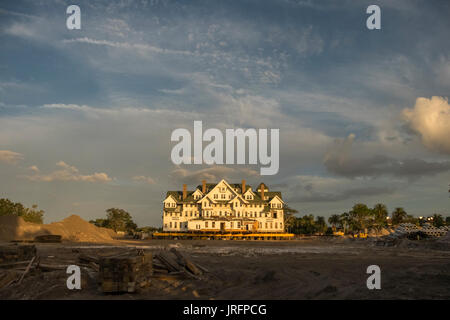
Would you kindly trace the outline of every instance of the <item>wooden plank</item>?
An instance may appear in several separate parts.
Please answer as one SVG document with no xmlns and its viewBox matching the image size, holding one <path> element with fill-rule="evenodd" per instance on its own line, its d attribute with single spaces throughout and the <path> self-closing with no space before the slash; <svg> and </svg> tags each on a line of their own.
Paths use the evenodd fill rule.
<svg viewBox="0 0 450 320">
<path fill-rule="evenodd" d="M 186 254 L 176 250 L 175 248 L 172 248 L 171 251 L 172 252 L 177 256 L 181 265 L 182 265 L 189 271 L 193 274 L 196 275 L 200 275 L 204 273 L 193 263 L 193 262 Z"/>
<path fill-rule="evenodd" d="M 82 262 L 90 263 L 91 262 L 98 264 L 99 262 L 99 258 L 97 257 L 85 254 L 80 254 L 78 258 L 79 261 Z"/>
<path fill-rule="evenodd" d="M 18 282 L 18 284 L 22 284 L 21 283 L 25 276 L 29 272 L 32 265 L 36 258 L 36 256 L 34 256 L 29 263 L 25 271 L 24 272 L 21 276 Z"/>
<path fill-rule="evenodd" d="M 176 261 L 168 252 L 162 251 L 160 253 L 156 255 L 156 258 L 166 265 L 170 272 L 171 271 L 181 271 L 182 269 L 181 267 Z"/>
<path fill-rule="evenodd" d="M 19 266 L 28 265 L 30 261 L 28 260 L 26 261 L 22 261 L 7 263 L 0 264 L 0 268 L 11 268 Z"/>
</svg>

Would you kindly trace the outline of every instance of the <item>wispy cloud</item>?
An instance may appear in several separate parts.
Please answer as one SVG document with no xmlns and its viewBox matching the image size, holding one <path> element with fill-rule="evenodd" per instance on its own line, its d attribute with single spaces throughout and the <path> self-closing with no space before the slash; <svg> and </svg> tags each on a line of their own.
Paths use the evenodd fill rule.
<svg viewBox="0 0 450 320">
<path fill-rule="evenodd" d="M 8 150 L 0 150 L 0 162 L 3 162 L 9 164 L 16 164 L 20 161 L 23 160 L 23 154 Z"/>
<path fill-rule="evenodd" d="M 135 176 L 134 175 L 133 180 L 137 182 L 143 182 L 152 185 L 156 184 L 156 180 L 151 177 L 147 176 L 140 175 L 142 176 Z"/>
<path fill-rule="evenodd" d="M 101 182 L 102 183 L 112 181 L 112 179 L 105 173 L 96 173 L 85 175 L 86 174 L 81 174 L 77 168 L 68 164 L 63 161 L 60 161 L 55 164 L 61 168 L 47 174 L 39 174 L 40 170 L 35 166 L 29 167 L 34 173 L 31 175 L 25 175 L 19 176 L 31 181 L 40 181 L 44 182 L 61 181 Z"/>
</svg>

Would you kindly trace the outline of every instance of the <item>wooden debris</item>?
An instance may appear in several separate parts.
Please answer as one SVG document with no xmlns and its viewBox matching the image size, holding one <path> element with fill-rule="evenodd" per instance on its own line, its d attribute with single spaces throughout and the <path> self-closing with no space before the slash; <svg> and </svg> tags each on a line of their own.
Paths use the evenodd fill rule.
<svg viewBox="0 0 450 320">
<path fill-rule="evenodd" d="M 44 243 L 60 243 L 62 240 L 62 236 L 60 235 L 52 235 L 48 234 L 50 235 L 40 235 L 35 237 L 34 240 L 35 242 Z"/>
<path fill-rule="evenodd" d="M 28 273 L 29 272 L 32 265 L 36 258 L 36 256 L 34 256 L 29 263 L 27 267 L 21 276 L 18 282 L 18 284 L 20 284 L 24 278 Z"/>
<path fill-rule="evenodd" d="M 62 265 L 50 264 L 46 264 L 40 263 L 38 267 L 40 270 L 45 271 L 51 271 L 66 270 L 68 266 L 69 265 Z"/>
<path fill-rule="evenodd" d="M 82 263 L 88 263 L 88 264 L 92 262 L 96 264 L 98 264 L 100 259 L 97 257 L 89 255 L 84 254 L 80 254 L 78 258 L 78 260 Z"/>
<path fill-rule="evenodd" d="M 35 245 L 19 245 L 15 244 L 11 245 L 0 246 L 0 263 L 5 262 L 13 262 L 20 261 L 29 260 L 36 255 L 36 249 Z"/>
<path fill-rule="evenodd" d="M 8 268 L 6 269 L 13 268 L 23 266 L 27 266 L 29 263 L 29 261 L 16 261 L 18 262 L 13 262 L 0 264 L 0 268 Z"/>
<path fill-rule="evenodd" d="M 177 256 L 178 260 L 179 263 L 183 266 L 190 272 L 195 275 L 202 275 L 203 273 L 192 261 L 186 254 L 176 250 L 175 248 L 172 248 L 171 251 L 172 252 Z"/>
<path fill-rule="evenodd" d="M 8 286 L 14 282 L 17 281 L 18 275 L 19 273 L 16 271 L 9 271 L 5 273 L 5 274 L 0 280 L 0 289 Z"/>
<path fill-rule="evenodd" d="M 127 292 L 131 293 L 135 292 L 140 288 L 148 286 L 150 282 L 150 278 L 152 274 L 152 254 L 145 254 L 137 256 L 120 256 L 104 258 L 101 258 L 99 262 L 99 282 L 101 289 L 104 293 L 123 292 Z"/>
<path fill-rule="evenodd" d="M 165 251 L 162 251 L 155 257 L 159 260 L 166 266 L 169 271 L 173 272 L 182 271 L 183 269 L 183 267 L 178 264 L 174 257 L 171 256 L 169 252 Z"/>
</svg>

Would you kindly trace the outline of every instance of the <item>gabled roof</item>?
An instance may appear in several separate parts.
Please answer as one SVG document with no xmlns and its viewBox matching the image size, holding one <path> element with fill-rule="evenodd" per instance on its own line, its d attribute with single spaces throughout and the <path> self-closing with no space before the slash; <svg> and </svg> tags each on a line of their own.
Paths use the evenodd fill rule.
<svg viewBox="0 0 450 320">
<path fill-rule="evenodd" d="M 269 198 L 269 202 L 271 202 L 275 199 L 277 198 L 278 199 L 283 203 L 285 202 L 281 199 L 281 197 L 277 195 L 275 195 L 271 198 Z"/>
<path fill-rule="evenodd" d="M 235 197 L 229 201 L 229 199 L 223 200 L 217 199 L 215 200 L 209 197 L 210 201 L 214 203 L 222 202 L 227 203 L 231 201 L 237 197 L 243 195 L 239 192 L 237 192 L 233 189 L 241 189 L 243 184 L 229 184 L 226 180 L 222 179 L 219 183 L 206 183 L 206 194 L 202 193 L 202 185 L 198 185 L 194 191 L 187 191 L 187 196 L 185 200 L 182 199 L 183 191 L 168 191 L 166 195 L 166 199 L 171 194 L 178 204 L 189 203 L 196 203 L 200 201 L 193 198 L 193 193 L 198 190 L 203 196 L 202 199 L 210 193 L 212 189 L 218 185 L 222 181 L 230 188 Z M 277 196 L 282 200 L 281 192 L 277 191 L 267 191 L 264 193 L 265 197 L 268 197 L 268 200 L 262 200 L 259 192 L 256 192 L 256 190 L 260 188 L 263 183 L 260 183 L 255 191 L 251 191 L 254 195 L 254 199 L 250 200 L 244 199 L 247 203 L 252 204 L 265 204 L 273 200 L 274 197 Z M 252 189 L 250 185 L 246 185 L 245 191 L 247 192 Z M 268 189 L 267 185 L 263 185 Z"/>
<path fill-rule="evenodd" d="M 242 195 L 240 194 L 239 194 L 232 199 L 228 201 L 228 203 L 232 202 L 237 199 L 238 200 L 240 200 L 245 203 L 249 203 L 248 200 L 244 199 Z"/>
</svg>

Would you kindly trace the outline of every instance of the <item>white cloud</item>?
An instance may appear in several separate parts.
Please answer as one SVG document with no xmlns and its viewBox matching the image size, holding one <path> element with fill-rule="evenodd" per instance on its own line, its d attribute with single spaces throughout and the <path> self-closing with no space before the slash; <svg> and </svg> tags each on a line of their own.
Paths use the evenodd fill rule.
<svg viewBox="0 0 450 320">
<path fill-rule="evenodd" d="M 423 144 L 429 149 L 443 153 L 450 154 L 450 106 L 447 98 L 436 96 L 434 96 L 430 99 L 420 97 L 416 99 L 415 106 L 411 109 L 408 108 L 403 110 L 403 116 L 410 128 L 421 136 Z"/>
<path fill-rule="evenodd" d="M 20 153 L 15 152 L 8 150 L 0 150 L 0 162 L 2 162 L 10 164 L 18 164 L 16 163 L 23 159 L 23 155 Z"/>
<path fill-rule="evenodd" d="M 77 168 L 68 164 L 63 161 L 60 161 L 55 164 L 61 168 L 50 173 L 46 174 L 40 174 L 38 169 L 35 165 L 29 168 L 34 171 L 34 175 L 27 175 L 19 176 L 31 181 L 41 181 L 45 182 L 60 181 L 73 181 L 96 182 L 108 182 L 112 180 L 106 173 L 95 173 L 87 175 L 80 174 Z"/>
<path fill-rule="evenodd" d="M 139 182 L 144 182 L 151 185 L 156 184 L 156 180 L 148 176 L 144 176 L 142 175 L 140 176 L 134 176 L 133 179 L 134 181 Z"/>
</svg>

